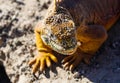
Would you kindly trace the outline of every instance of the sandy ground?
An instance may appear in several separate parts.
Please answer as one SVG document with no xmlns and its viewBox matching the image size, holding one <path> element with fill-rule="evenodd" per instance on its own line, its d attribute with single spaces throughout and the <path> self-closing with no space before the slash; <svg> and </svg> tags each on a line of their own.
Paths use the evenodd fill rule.
<svg viewBox="0 0 120 83">
<path fill-rule="evenodd" d="M 120 21 L 117 22 L 108 33 L 108 38 L 107 40 L 93 58 L 90 65 L 85 65 L 87 64 L 81 63 L 72 74 L 70 71 L 65 71 L 62 67 L 60 61 L 64 56 L 57 54 L 57 55 L 59 59 L 59 64 L 54 64 L 53 62 L 53 66 L 50 68 L 45 70 L 44 74 L 36 73 L 35 77 L 31 72 L 31 68 L 27 65 L 28 61 L 32 59 L 36 54 L 35 40 L 33 30 L 35 25 L 39 20 L 43 19 L 48 7 L 51 3 L 52 0 L 0 0 L 0 83 L 10 83 L 10 81 L 13 83 L 120 83 Z M 5 66 L 6 72 L 4 69 Z"/>
</svg>

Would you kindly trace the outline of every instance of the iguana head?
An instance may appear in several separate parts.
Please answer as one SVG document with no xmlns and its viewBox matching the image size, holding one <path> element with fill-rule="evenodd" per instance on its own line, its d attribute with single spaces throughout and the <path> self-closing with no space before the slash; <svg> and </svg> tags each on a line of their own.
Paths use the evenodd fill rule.
<svg viewBox="0 0 120 83">
<path fill-rule="evenodd" d="M 70 14 L 66 13 L 68 14 L 64 13 L 67 10 L 62 11 L 58 12 L 53 15 L 47 17 L 44 22 L 45 26 L 42 31 L 42 33 L 41 37 L 44 43 L 48 45 L 51 48 L 57 52 L 65 55 L 70 55 L 74 53 L 76 51 L 77 47 L 76 32 L 76 28 L 74 23 Z"/>
</svg>

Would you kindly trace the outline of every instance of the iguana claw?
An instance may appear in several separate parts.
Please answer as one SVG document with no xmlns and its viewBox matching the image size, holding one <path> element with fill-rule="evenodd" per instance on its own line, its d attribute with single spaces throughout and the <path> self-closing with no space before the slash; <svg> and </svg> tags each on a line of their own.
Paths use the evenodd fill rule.
<svg viewBox="0 0 120 83">
<path fill-rule="evenodd" d="M 79 65 L 81 61 L 83 61 L 87 64 L 90 64 L 90 60 L 92 57 L 92 55 L 81 52 L 76 52 L 75 54 L 71 55 L 68 56 L 64 58 L 62 62 L 63 64 L 63 66 L 65 70 L 69 70 L 73 71 L 76 67 L 77 66 Z"/>
<path fill-rule="evenodd" d="M 82 61 L 83 57 L 81 56 L 84 56 L 77 53 L 75 53 L 75 54 L 67 56 L 68 57 L 64 58 L 62 62 L 63 64 L 64 69 L 73 71 L 76 66 Z"/>
<path fill-rule="evenodd" d="M 30 66 L 33 66 L 32 73 L 36 73 L 39 68 L 41 72 L 43 72 L 45 68 L 45 66 L 50 67 L 51 65 L 51 61 L 54 61 L 56 64 L 58 62 L 57 58 L 51 53 L 41 52 L 39 52 L 39 55 L 38 55 L 32 60 L 28 63 Z"/>
</svg>

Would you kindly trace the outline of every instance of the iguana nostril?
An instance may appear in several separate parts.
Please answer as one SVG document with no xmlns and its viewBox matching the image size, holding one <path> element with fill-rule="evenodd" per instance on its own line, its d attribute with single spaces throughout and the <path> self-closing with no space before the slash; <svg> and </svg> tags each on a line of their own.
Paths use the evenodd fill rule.
<svg viewBox="0 0 120 83">
<path fill-rule="evenodd" d="M 59 19 L 57 19 L 57 23 L 60 23 L 58 24 L 62 23 L 62 21 L 59 17 Z"/>
</svg>

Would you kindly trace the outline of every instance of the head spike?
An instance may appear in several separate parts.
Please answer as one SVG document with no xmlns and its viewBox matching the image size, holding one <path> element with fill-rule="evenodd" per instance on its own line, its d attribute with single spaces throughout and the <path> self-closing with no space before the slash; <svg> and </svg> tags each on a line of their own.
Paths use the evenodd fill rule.
<svg viewBox="0 0 120 83">
<path fill-rule="evenodd" d="M 59 2 L 63 1 L 61 0 L 54 0 L 54 5 L 56 10 L 57 6 L 59 6 Z"/>
<path fill-rule="evenodd" d="M 57 5 L 57 1 L 55 0 L 54 1 L 54 5 L 56 10 Z"/>
</svg>

